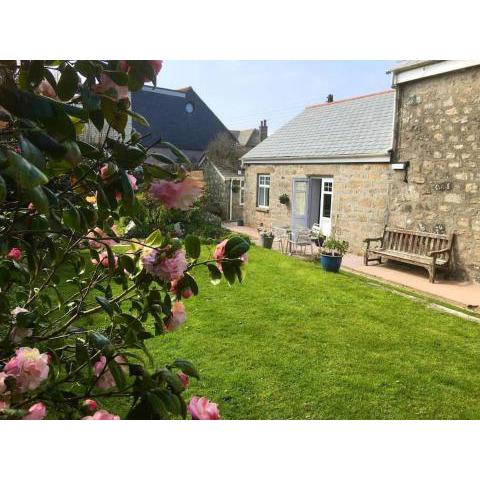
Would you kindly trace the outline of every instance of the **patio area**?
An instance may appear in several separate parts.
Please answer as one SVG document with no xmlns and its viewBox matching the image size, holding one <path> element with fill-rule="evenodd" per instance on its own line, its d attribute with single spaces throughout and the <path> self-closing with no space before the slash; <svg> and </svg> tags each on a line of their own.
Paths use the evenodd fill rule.
<svg viewBox="0 0 480 480">
<path fill-rule="evenodd" d="M 363 266 L 363 256 L 348 254 L 343 259 L 342 268 L 359 274 L 376 278 L 386 282 L 408 288 L 468 309 L 474 312 L 480 312 L 480 285 L 469 282 L 456 281 L 451 279 L 445 280 L 440 274 L 434 284 L 429 282 L 428 275 L 424 269 L 405 265 L 391 261 L 378 265 Z M 257 244 L 259 243 L 259 234 L 256 228 L 245 226 L 239 226 L 234 223 L 225 223 L 224 227 L 235 232 L 247 235 Z M 278 243 L 274 242 L 274 248 L 279 249 Z M 310 256 L 299 256 L 299 258 L 309 259 Z"/>
</svg>

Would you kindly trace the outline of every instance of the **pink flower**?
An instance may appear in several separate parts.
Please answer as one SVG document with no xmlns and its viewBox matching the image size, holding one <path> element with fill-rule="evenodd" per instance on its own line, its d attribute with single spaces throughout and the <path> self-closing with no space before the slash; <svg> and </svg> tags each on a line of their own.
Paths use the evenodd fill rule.
<svg viewBox="0 0 480 480">
<path fill-rule="evenodd" d="M 7 385 L 5 385 L 5 379 L 8 375 L 6 373 L 2 372 L 0 372 L 0 395 L 4 394 L 7 390 Z"/>
<path fill-rule="evenodd" d="M 112 164 L 108 163 L 102 165 L 99 171 L 100 176 L 101 180 L 105 182 L 114 173 L 114 168 Z"/>
<path fill-rule="evenodd" d="M 92 259 L 91 262 L 92 264 L 96 265 L 100 262 L 103 267 L 108 268 L 109 266 L 108 252 L 104 251 L 99 254 L 99 260 L 95 259 Z M 118 258 L 115 254 L 114 257 L 114 268 L 116 269 L 118 266 Z"/>
<path fill-rule="evenodd" d="M 222 270 L 221 262 L 225 257 L 225 247 L 229 239 L 225 239 L 227 240 L 224 240 L 216 246 L 213 256 L 213 258 L 216 262 L 217 267 L 221 272 Z"/>
<path fill-rule="evenodd" d="M 50 83 L 46 80 L 42 80 L 36 89 L 39 94 L 53 99 L 58 99 L 57 95 L 54 89 Z"/>
<path fill-rule="evenodd" d="M 171 292 L 176 294 L 180 294 L 183 298 L 187 299 L 191 297 L 193 293 L 192 289 L 189 287 L 183 288 L 180 292 L 180 288 L 179 284 L 181 279 L 175 279 L 171 281 L 170 293 Z"/>
<path fill-rule="evenodd" d="M 189 376 L 182 372 L 180 372 L 177 374 L 181 381 L 185 389 L 188 388 L 189 382 Z"/>
<path fill-rule="evenodd" d="M 167 209 L 173 209 L 188 210 L 201 195 L 203 191 L 202 184 L 200 180 L 187 177 L 181 181 L 173 182 L 162 180 L 152 183 L 149 192 L 153 198 L 162 202 Z"/>
<path fill-rule="evenodd" d="M 97 410 L 98 406 L 96 401 L 92 399 L 87 399 L 83 402 L 82 406 L 87 410 L 90 412 L 94 412 Z"/>
<path fill-rule="evenodd" d="M 126 98 L 128 99 L 128 85 L 122 86 L 118 85 L 106 74 L 102 73 L 100 77 L 100 83 L 96 85 L 92 88 L 93 92 L 99 94 L 106 94 L 113 97 L 118 99 L 118 100 Z M 116 94 L 112 95 L 111 94 L 113 90 Z"/>
<path fill-rule="evenodd" d="M 4 410 L 5 409 L 9 408 L 9 403 L 5 401 L 0 401 L 0 411 Z"/>
<path fill-rule="evenodd" d="M 49 358 L 48 354 L 40 354 L 39 350 L 35 348 L 24 347 L 17 349 L 15 357 L 11 358 L 4 368 L 4 374 L 16 377 L 16 384 L 19 391 L 23 392 L 36 389 L 43 381 L 47 379 L 49 371 Z"/>
<path fill-rule="evenodd" d="M 112 414 L 105 410 L 100 410 L 96 412 L 95 412 L 93 416 L 86 416 L 81 419 L 83 420 L 120 420 L 120 417 L 116 415 Z"/>
<path fill-rule="evenodd" d="M 101 389 L 105 390 L 115 387 L 116 383 L 112 374 L 110 370 L 107 365 L 107 361 L 106 357 L 102 355 L 99 360 L 95 363 L 94 368 L 94 372 L 97 379 L 96 385 Z M 121 369 L 124 373 L 128 373 L 128 365 L 121 365 L 127 362 L 123 356 L 118 355 L 113 359 L 119 364 Z"/>
<path fill-rule="evenodd" d="M 87 237 L 93 239 L 89 241 L 89 246 L 94 249 L 98 249 L 103 247 L 106 245 L 112 246 L 118 243 L 114 240 L 101 229 L 99 227 L 95 227 L 93 230 L 88 233 Z M 101 242 L 96 241 L 95 238 L 102 240 Z"/>
<path fill-rule="evenodd" d="M 206 397 L 201 397 L 193 396 L 188 406 L 188 410 L 192 416 L 192 420 L 220 420 L 220 415 L 218 405 L 209 401 Z"/>
<path fill-rule="evenodd" d="M 33 212 L 36 210 L 34 204 L 31 202 L 30 202 L 27 207 L 28 211 Z"/>
<path fill-rule="evenodd" d="M 7 255 L 7 258 L 18 261 L 21 259 L 22 255 L 22 250 L 16 247 L 15 247 L 11 249 Z"/>
<path fill-rule="evenodd" d="M 21 419 L 24 420 L 42 420 L 45 418 L 46 414 L 46 408 L 43 402 L 39 402 L 32 405 L 29 409 L 29 413 Z"/>
<path fill-rule="evenodd" d="M 166 319 L 165 330 L 171 332 L 179 328 L 186 320 L 186 315 L 185 308 L 182 302 L 176 301 L 172 306 L 170 316 Z"/>
<path fill-rule="evenodd" d="M 127 175 L 128 179 L 133 191 L 135 191 L 138 189 L 136 177 L 132 175 L 127 173 Z M 120 192 L 116 192 L 115 197 L 117 201 L 120 201 L 122 198 L 122 193 Z"/>
<path fill-rule="evenodd" d="M 174 254 L 170 257 L 166 257 L 165 254 L 161 254 L 158 250 L 153 249 L 141 259 L 144 267 L 147 272 L 166 281 L 172 281 L 181 278 L 187 268 L 187 264 L 185 254 L 182 250 L 176 250 Z"/>
</svg>

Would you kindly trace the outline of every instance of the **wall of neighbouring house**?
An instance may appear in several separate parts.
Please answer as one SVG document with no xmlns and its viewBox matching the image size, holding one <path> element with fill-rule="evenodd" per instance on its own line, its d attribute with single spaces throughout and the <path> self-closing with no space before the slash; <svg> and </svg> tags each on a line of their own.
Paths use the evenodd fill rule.
<svg viewBox="0 0 480 480">
<path fill-rule="evenodd" d="M 203 165 L 204 178 L 206 186 L 206 190 L 208 201 L 208 210 L 218 215 L 224 220 L 229 220 L 230 198 L 229 194 L 230 186 L 230 180 L 224 180 L 216 169 L 211 161 L 206 160 Z M 243 207 L 240 203 L 240 180 L 234 180 L 234 184 L 238 187 L 237 191 L 232 192 L 232 220 L 236 221 L 243 218 Z"/>
<path fill-rule="evenodd" d="M 279 196 L 285 192 L 292 199 L 292 181 L 294 177 L 317 176 L 334 176 L 334 186 L 332 216 L 332 226 L 337 237 L 349 241 L 352 253 L 361 254 L 364 248 L 363 240 L 368 237 L 374 237 L 382 234 L 387 216 L 387 197 L 391 172 L 389 163 L 365 164 L 291 165 L 261 165 L 247 164 L 245 170 L 245 177 L 246 185 L 244 215 L 246 224 L 252 226 L 257 226 L 261 224 L 268 228 L 275 226 L 285 226 L 291 224 L 291 205 L 282 205 L 279 201 Z M 256 190 L 257 174 L 270 173 L 270 206 L 267 212 L 256 207 Z"/>
<path fill-rule="evenodd" d="M 398 133 L 395 157 L 396 161 L 409 161 L 408 182 L 404 182 L 404 172 L 395 172 L 392 176 L 389 223 L 396 226 L 431 231 L 456 233 L 455 255 L 456 275 L 480 281 L 480 81 L 480 66 L 399 85 Z"/>
</svg>

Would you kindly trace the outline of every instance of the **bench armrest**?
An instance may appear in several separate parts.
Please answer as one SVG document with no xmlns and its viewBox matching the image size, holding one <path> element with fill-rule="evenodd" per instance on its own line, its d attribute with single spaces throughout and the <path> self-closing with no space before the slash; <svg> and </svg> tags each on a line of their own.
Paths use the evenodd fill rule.
<svg viewBox="0 0 480 480">
<path fill-rule="evenodd" d="M 366 246 L 367 250 L 370 246 L 371 241 L 372 242 L 379 241 L 381 242 L 383 239 L 383 237 L 376 237 L 374 238 L 365 238 L 363 242 L 367 244 Z"/>
<path fill-rule="evenodd" d="M 445 253 L 450 253 L 451 247 L 447 247 L 445 248 L 428 252 L 427 255 L 427 256 L 431 256 L 435 257 L 440 254 Z"/>
</svg>

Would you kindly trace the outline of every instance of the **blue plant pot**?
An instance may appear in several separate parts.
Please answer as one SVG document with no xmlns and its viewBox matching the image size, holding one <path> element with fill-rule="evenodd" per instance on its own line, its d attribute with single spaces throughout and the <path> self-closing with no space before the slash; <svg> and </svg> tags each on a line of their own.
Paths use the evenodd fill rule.
<svg viewBox="0 0 480 480">
<path fill-rule="evenodd" d="M 342 260 L 342 256 L 336 256 L 324 255 L 322 254 L 320 258 L 320 263 L 324 270 L 329 272 L 333 272 L 337 273 L 339 271 L 341 264 Z"/>
</svg>

